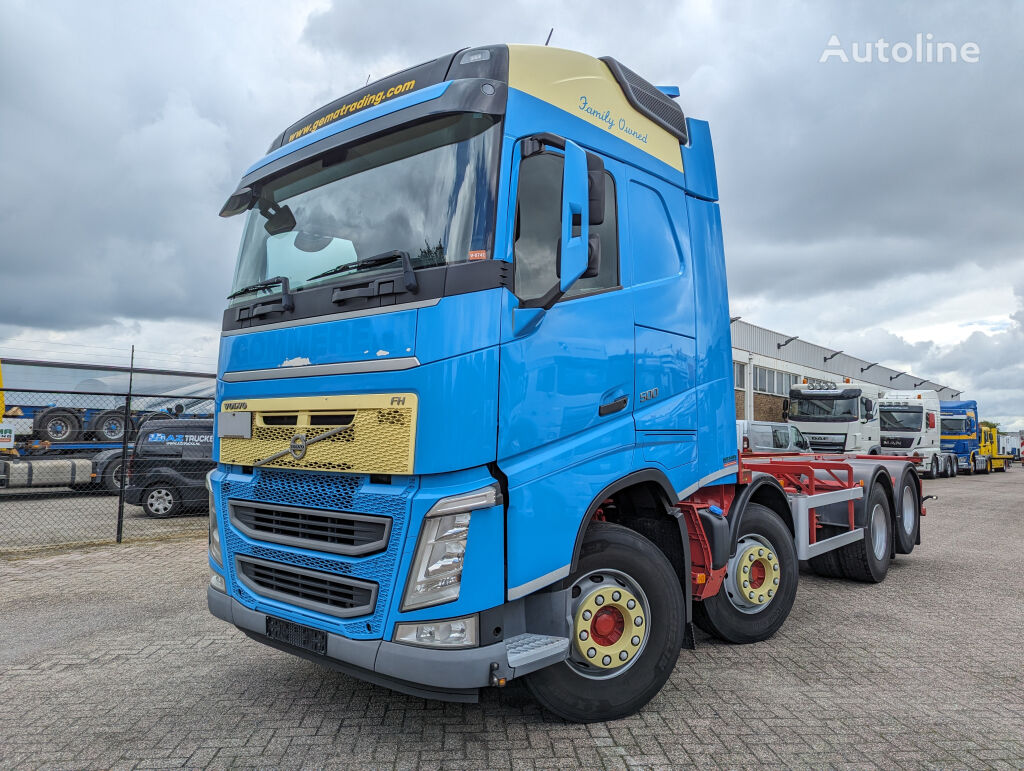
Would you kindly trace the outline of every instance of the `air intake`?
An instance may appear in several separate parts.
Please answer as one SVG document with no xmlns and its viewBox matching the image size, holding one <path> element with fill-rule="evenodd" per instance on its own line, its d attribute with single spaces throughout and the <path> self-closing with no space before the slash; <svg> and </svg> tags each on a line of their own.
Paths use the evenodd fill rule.
<svg viewBox="0 0 1024 771">
<path fill-rule="evenodd" d="M 679 105 L 653 85 L 611 57 L 601 57 L 601 61 L 607 65 L 624 93 L 627 100 L 636 110 L 673 135 L 683 144 L 689 142 L 685 117 Z"/>
</svg>

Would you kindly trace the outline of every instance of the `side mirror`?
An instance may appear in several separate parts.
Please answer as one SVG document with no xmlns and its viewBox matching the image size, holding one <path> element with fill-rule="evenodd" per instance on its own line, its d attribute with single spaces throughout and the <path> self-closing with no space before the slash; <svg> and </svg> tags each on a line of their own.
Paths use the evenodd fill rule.
<svg viewBox="0 0 1024 771">
<path fill-rule="evenodd" d="M 966 422 L 968 432 L 973 433 L 976 429 L 976 424 L 973 418 L 968 418 Z"/>
<path fill-rule="evenodd" d="M 788 398 L 784 398 L 782 404 L 782 419 L 785 423 L 789 418 L 790 400 Z"/>
<path fill-rule="evenodd" d="M 928 412 L 927 415 L 927 429 L 935 429 L 936 425 L 935 413 Z"/>
<path fill-rule="evenodd" d="M 562 204 L 561 235 L 557 271 L 560 291 L 564 293 L 587 271 L 589 264 L 589 182 L 587 170 L 587 153 L 576 144 L 567 138 L 565 145 L 562 190 Z"/>
<path fill-rule="evenodd" d="M 874 404 L 872 400 L 865 397 L 862 401 L 863 410 L 865 415 L 865 419 L 871 420 L 874 409 Z"/>
<path fill-rule="evenodd" d="M 603 161 L 600 157 L 587 152 L 588 198 L 589 214 L 588 220 L 590 225 L 596 226 L 603 224 L 605 208 L 606 179 Z"/>
</svg>

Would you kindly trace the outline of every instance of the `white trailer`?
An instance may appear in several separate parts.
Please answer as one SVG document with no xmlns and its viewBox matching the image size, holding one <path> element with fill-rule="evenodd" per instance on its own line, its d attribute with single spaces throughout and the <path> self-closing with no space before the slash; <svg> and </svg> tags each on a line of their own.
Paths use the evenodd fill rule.
<svg viewBox="0 0 1024 771">
<path fill-rule="evenodd" d="M 933 390 L 895 390 L 884 393 L 879 402 L 879 410 L 882 450 L 886 455 L 908 456 L 918 462 L 927 478 L 955 476 L 957 467 L 956 454 L 942 451 L 941 444 L 940 406 L 938 394 Z"/>
</svg>

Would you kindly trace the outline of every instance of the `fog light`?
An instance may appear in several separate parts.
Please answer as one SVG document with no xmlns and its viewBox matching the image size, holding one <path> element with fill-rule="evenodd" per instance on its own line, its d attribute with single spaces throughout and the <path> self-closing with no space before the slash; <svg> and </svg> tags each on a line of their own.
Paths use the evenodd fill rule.
<svg viewBox="0 0 1024 771">
<path fill-rule="evenodd" d="M 211 571 L 209 582 L 210 586 L 216 590 L 226 594 L 226 586 L 224 578 L 218 573 Z"/>
<path fill-rule="evenodd" d="M 398 624 L 393 638 L 395 642 L 426 647 L 454 648 L 475 647 L 478 641 L 478 619 L 475 614 L 467 617 L 437 621 Z"/>
</svg>

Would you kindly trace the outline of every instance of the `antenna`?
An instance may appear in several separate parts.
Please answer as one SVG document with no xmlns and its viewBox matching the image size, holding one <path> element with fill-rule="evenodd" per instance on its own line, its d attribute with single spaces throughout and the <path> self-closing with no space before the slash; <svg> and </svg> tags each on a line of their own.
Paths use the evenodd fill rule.
<svg viewBox="0 0 1024 771">
<path fill-rule="evenodd" d="M 371 74 L 368 74 L 366 81 L 365 85 L 363 86 L 368 85 L 369 81 L 370 83 Z"/>
<path fill-rule="evenodd" d="M 553 33 L 553 26 L 550 30 L 546 40 L 544 44 L 546 47 L 549 44 Z"/>
</svg>

